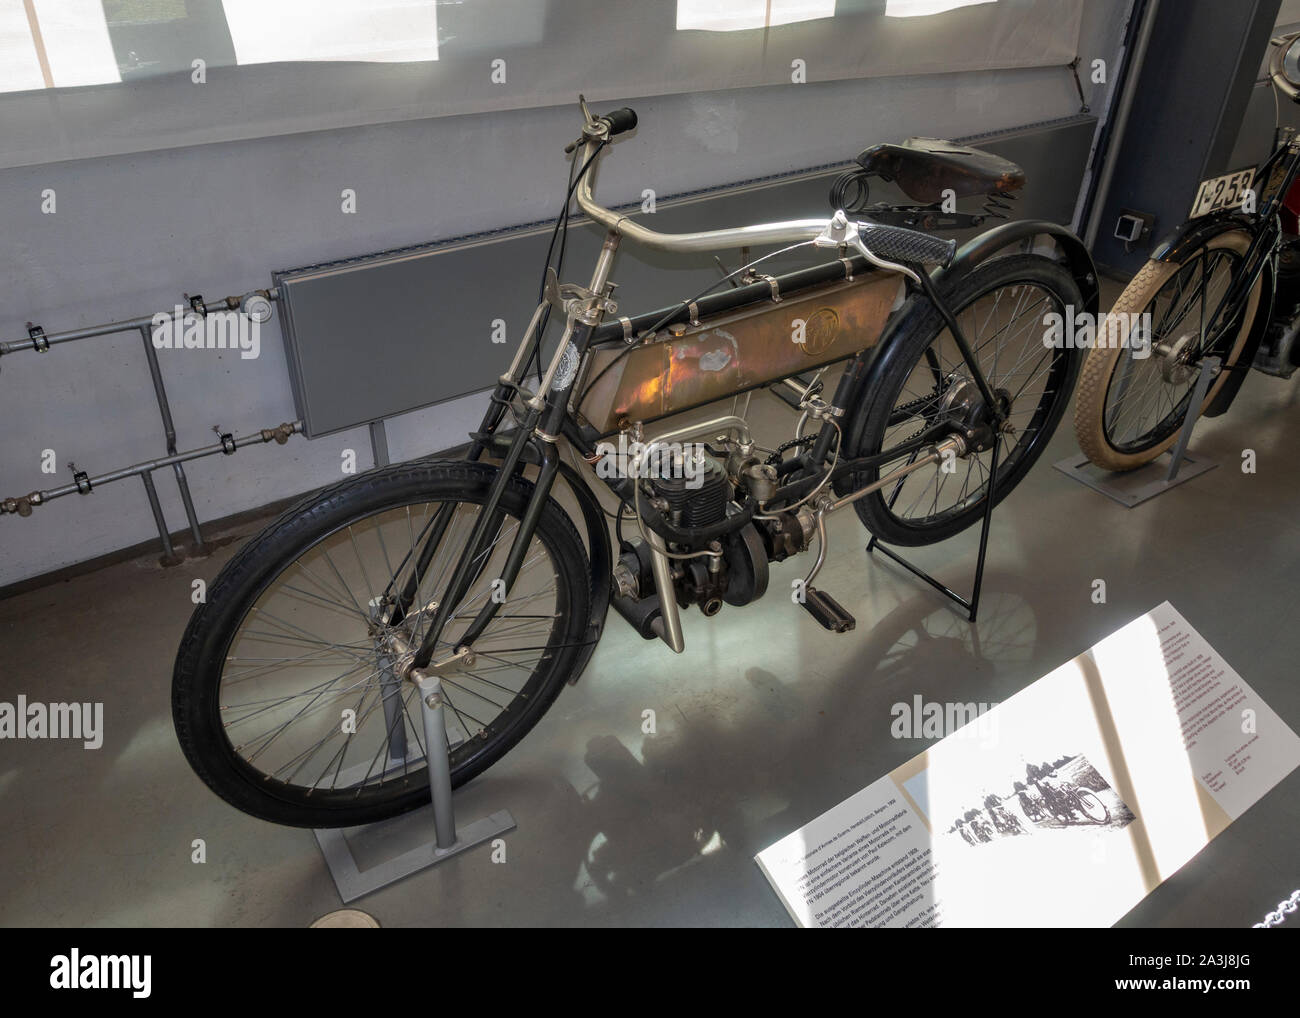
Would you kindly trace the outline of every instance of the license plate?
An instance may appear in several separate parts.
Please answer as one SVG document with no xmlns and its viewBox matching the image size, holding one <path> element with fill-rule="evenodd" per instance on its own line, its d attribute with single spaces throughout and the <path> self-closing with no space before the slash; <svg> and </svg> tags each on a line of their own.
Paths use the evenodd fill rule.
<svg viewBox="0 0 1300 1018">
<path fill-rule="evenodd" d="M 1196 218 L 1222 209 L 1241 205 L 1255 175 L 1254 166 L 1201 182 L 1189 218 Z"/>
</svg>

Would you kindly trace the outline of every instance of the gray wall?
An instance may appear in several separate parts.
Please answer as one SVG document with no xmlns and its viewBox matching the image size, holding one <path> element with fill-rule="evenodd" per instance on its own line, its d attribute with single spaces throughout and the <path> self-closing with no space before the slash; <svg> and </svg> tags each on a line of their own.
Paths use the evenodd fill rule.
<svg viewBox="0 0 1300 1018">
<path fill-rule="evenodd" d="M 1185 221 L 1200 181 L 1238 167 L 1231 162 L 1243 119 L 1248 113 L 1256 73 L 1279 8 L 1279 0 L 1251 0 L 1228 4 L 1213 0 L 1158 4 L 1143 67 L 1138 69 L 1131 113 L 1123 135 L 1113 147 L 1116 171 L 1104 199 L 1093 251 L 1098 267 L 1120 274 L 1138 271 L 1152 247 Z M 1152 235 L 1130 245 L 1114 237 L 1115 224 L 1122 208 L 1154 215 Z"/>
<path fill-rule="evenodd" d="M 269 284 L 271 271 L 543 218 L 556 213 L 566 167 L 560 148 L 577 130 L 574 108 L 547 108 L 373 126 L 18 168 L 0 172 L 0 340 L 21 339 L 29 319 L 53 332 L 170 308 L 185 290 L 210 299 Z M 634 200 L 647 187 L 670 193 L 843 160 L 867 144 L 916 134 L 962 136 L 1073 114 L 1079 105 L 1072 78 L 1064 68 L 1046 68 L 837 82 L 629 100 L 642 124 L 608 159 L 598 193 L 610 203 Z M 68 460 L 93 473 L 163 454 L 163 441 L 138 334 L 64 344 L 43 355 L 26 352 L 0 358 L 0 498 L 68 482 Z M 182 450 L 211 443 L 213 424 L 239 434 L 294 418 L 278 326 L 264 327 L 259 360 L 206 351 L 160 351 Z M 0 518 L 0 586 L 150 539 L 153 528 L 142 487 L 133 479 L 53 502 L 26 519 Z M 362 469 L 369 464 L 368 438 L 362 429 L 318 440 L 259 447 L 195 462 L 188 467 L 199 516 L 208 521 L 338 480 L 343 449 L 355 449 Z M 477 396 L 406 415 L 388 425 L 394 460 L 457 444 L 476 422 L 482 398 Z M 1094 56 L 1112 57 L 1124 0 L 1088 3 L 1080 47 L 1085 67 Z M 441 334 L 435 320 L 427 326 L 432 366 L 481 338 Z M 170 477 L 156 475 L 169 522 L 178 531 L 184 520 Z M 341 189 L 357 190 L 358 214 L 340 213 Z M 56 189 L 58 214 L 41 215 L 41 192 Z M 42 449 L 58 454 L 58 475 L 40 473 Z M 384 356 L 382 330 L 373 336 L 374 356 Z M 1102 93 L 1084 81 L 1094 110 Z"/>
</svg>

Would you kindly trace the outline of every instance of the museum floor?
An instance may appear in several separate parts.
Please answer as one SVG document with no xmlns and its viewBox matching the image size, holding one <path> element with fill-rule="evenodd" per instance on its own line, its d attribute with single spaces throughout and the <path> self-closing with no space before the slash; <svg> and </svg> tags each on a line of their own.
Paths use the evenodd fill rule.
<svg viewBox="0 0 1300 1018">
<path fill-rule="evenodd" d="M 456 796 L 458 815 L 467 820 L 506 807 L 517 820 L 504 864 L 493 864 L 488 848 L 471 851 L 356 903 L 386 925 L 790 925 L 790 920 L 753 860 L 754 854 L 924 749 L 927 742 L 890 737 L 891 706 L 921 693 L 926 701 L 1000 702 L 1149 608 L 1168 599 L 1292 727 L 1300 727 L 1296 561 L 1300 559 L 1300 475 L 1285 435 L 1300 424 L 1300 385 L 1252 373 L 1230 414 L 1198 425 L 1192 447 L 1221 466 L 1135 510 L 1125 509 L 1051 468 L 1076 448 L 1067 419 L 1043 459 L 996 513 L 978 635 L 934 593 L 894 566 L 867 560 L 864 532 L 851 512 L 831 518 L 831 555 L 818 583 L 857 615 L 858 628 L 830 636 L 779 592 L 809 564 L 801 558 L 775 567 L 768 598 L 707 623 L 696 611 L 684 615 L 687 649 L 681 657 L 640 639 L 614 614 L 588 670 L 514 752 Z M 238 542 L 205 559 L 164 571 L 152 555 L 0 601 L 0 700 L 18 696 L 105 701 L 106 738 L 97 752 L 66 742 L 0 743 L 0 870 L 7 874 L 0 907 L 2 925 L 303 925 L 341 906 L 313 835 L 252 820 L 210 794 L 185 764 L 172 733 L 168 696 L 175 646 L 189 614 L 191 580 L 215 576 Z M 1300 828 L 1300 771 L 1294 773 L 1129 914 L 1120 925 L 1250 926 L 1300 884 L 1294 833 Z M 959 588 L 967 583 L 977 544 L 974 530 L 914 558 Z M 772 396 L 757 396 L 751 414 L 760 441 L 771 438 L 780 409 Z M 428 833 L 424 812 L 403 820 L 394 842 Z M 1241 449 L 1258 453 L 1258 473 L 1240 472 Z M 657 735 L 642 735 L 642 711 L 656 711 Z M 1108 603 L 1090 600 L 1095 578 L 1106 579 Z M 190 861 L 196 838 L 206 842 L 206 864 Z"/>
</svg>

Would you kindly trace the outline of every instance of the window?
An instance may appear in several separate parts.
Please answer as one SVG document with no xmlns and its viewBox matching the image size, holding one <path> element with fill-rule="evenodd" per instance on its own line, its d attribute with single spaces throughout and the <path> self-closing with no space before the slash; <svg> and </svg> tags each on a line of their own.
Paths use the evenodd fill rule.
<svg viewBox="0 0 1300 1018">
<path fill-rule="evenodd" d="M 191 72 L 193 60 L 201 58 L 210 66 L 309 61 L 414 62 L 438 60 L 436 0 L 227 0 L 0 0 L 0 92 L 104 84 L 172 72 Z"/>
<path fill-rule="evenodd" d="M 965 7 L 994 2 L 997 0 L 887 0 L 885 11 L 886 17 L 913 17 L 934 15 Z"/>
<path fill-rule="evenodd" d="M 678 30 L 734 31 L 768 27 L 831 17 L 835 14 L 836 0 L 678 0 L 676 26 Z"/>
</svg>

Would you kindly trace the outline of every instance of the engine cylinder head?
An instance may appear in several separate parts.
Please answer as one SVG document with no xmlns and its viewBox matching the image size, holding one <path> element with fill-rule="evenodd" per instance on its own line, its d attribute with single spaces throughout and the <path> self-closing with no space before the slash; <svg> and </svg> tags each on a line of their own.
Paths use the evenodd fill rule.
<svg viewBox="0 0 1300 1018">
<path fill-rule="evenodd" d="M 650 481 L 654 494 L 667 502 L 668 511 L 679 526 L 688 528 L 710 526 L 720 522 L 725 518 L 727 502 L 732 498 L 733 491 L 724 466 L 719 460 L 705 453 L 696 452 L 685 454 L 694 458 L 674 461 L 674 469 L 665 472 L 670 476 L 654 476 Z"/>
</svg>

